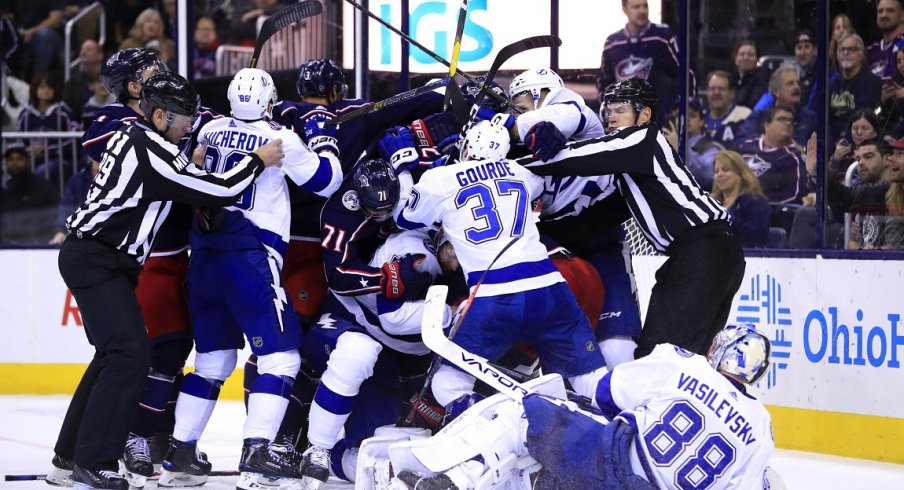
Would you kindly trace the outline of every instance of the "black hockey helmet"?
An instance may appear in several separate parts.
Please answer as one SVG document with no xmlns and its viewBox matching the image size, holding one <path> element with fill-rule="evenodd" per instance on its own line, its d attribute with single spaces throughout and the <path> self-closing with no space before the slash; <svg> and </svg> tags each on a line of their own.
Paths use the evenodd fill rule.
<svg viewBox="0 0 904 490">
<path fill-rule="evenodd" d="M 362 162 L 356 167 L 353 177 L 353 184 L 359 200 L 360 206 L 369 214 L 376 216 L 384 216 L 393 210 L 399 202 L 400 194 L 400 184 L 397 176 L 391 165 L 385 160 L 381 158 L 373 158 Z"/>
<path fill-rule="evenodd" d="M 339 90 L 340 98 L 346 97 L 347 89 L 346 80 L 340 66 L 334 61 L 330 59 L 312 59 L 301 64 L 298 70 L 296 84 L 296 88 L 299 96 L 310 96 L 327 97 L 331 96 L 334 88 L 338 86 Z"/>
<path fill-rule="evenodd" d="M 658 103 L 658 98 L 652 85 L 646 80 L 639 78 L 632 78 L 613 83 L 606 88 L 603 98 L 603 108 L 613 102 L 629 102 L 633 104 L 635 111 L 639 114 L 644 107 L 649 107 L 651 111 L 651 121 L 656 119 Z"/>
<path fill-rule="evenodd" d="M 486 82 L 486 77 L 482 76 L 477 76 L 474 82 L 468 82 L 460 88 L 463 96 L 469 107 L 478 102 L 476 98 L 481 89 L 480 84 Z M 500 100 L 493 97 L 486 92 L 481 101 L 479 101 L 479 105 L 490 109 L 495 112 L 499 113 L 506 112 L 508 108 L 506 104 Z M 487 92 L 493 91 L 503 99 L 507 99 L 506 93 L 502 87 L 494 81 L 490 81 L 488 85 Z"/>
<path fill-rule="evenodd" d="M 123 102 L 128 99 L 127 81 L 134 81 L 141 84 L 142 80 L 141 73 L 150 68 L 157 68 L 160 72 L 167 71 L 166 67 L 156 56 L 152 51 L 144 48 L 128 48 L 115 53 L 106 60 L 101 70 L 101 80 L 106 89 L 115 96 L 118 101 Z"/>
<path fill-rule="evenodd" d="M 149 120 L 155 109 L 160 108 L 172 113 L 189 116 L 195 116 L 200 107 L 200 97 L 192 85 L 183 76 L 170 72 L 164 72 L 153 75 L 143 84 L 139 105 L 140 109 Z"/>
</svg>

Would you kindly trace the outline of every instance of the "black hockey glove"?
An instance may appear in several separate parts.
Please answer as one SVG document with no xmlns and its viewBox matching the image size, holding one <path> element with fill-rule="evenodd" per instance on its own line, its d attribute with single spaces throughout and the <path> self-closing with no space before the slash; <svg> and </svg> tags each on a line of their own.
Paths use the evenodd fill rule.
<svg viewBox="0 0 904 490">
<path fill-rule="evenodd" d="M 563 133 L 552 123 L 548 121 L 541 121 L 532 126 L 525 135 L 524 144 L 536 158 L 544 161 L 550 159 L 564 148 L 567 140 Z"/>
</svg>

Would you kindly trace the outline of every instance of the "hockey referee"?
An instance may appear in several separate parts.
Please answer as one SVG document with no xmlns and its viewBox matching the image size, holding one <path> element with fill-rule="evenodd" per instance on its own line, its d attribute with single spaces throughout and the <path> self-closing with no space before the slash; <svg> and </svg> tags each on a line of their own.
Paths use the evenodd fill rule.
<svg viewBox="0 0 904 490">
<path fill-rule="evenodd" d="M 75 298 L 83 318 L 86 335 L 96 352 L 72 398 L 55 447 L 57 457 L 71 460 L 73 464 L 72 480 L 92 488 L 128 489 L 129 485 L 117 472 L 117 461 L 121 456 L 149 369 L 150 353 L 145 326 L 135 292 L 139 272 L 154 243 L 158 231 L 175 201 L 197 205 L 218 206 L 232 203 L 266 167 L 278 163 L 284 156 L 278 139 L 249 154 L 223 174 L 208 174 L 193 164 L 175 146 L 190 129 L 200 102 L 198 94 L 185 78 L 173 73 L 159 73 L 145 81 L 140 98 L 140 109 L 144 116 L 132 124 L 123 124 L 109 140 L 103 153 L 99 171 L 84 202 L 67 220 L 69 234 L 61 248 L 58 261 L 62 277 Z"/>
<path fill-rule="evenodd" d="M 629 112 L 634 117 L 634 124 L 598 138 L 569 143 L 551 159 L 544 162 L 529 156 L 517 161 L 539 175 L 557 176 L 614 174 L 617 187 L 644 236 L 654 248 L 668 256 L 666 262 L 657 270 L 645 321 L 635 354 L 636 359 L 649 354 L 657 344 L 668 342 L 705 356 L 715 334 L 723 328 L 730 312 L 731 303 L 743 279 L 745 263 L 742 247 L 730 230 L 729 213 L 699 185 L 663 135 L 650 122 L 656 119 L 657 98 L 653 87 L 644 79 L 630 79 L 612 84 L 604 94 L 603 123 Z M 533 135 L 539 145 L 561 146 L 564 139 L 555 127 L 536 128 Z"/>
</svg>

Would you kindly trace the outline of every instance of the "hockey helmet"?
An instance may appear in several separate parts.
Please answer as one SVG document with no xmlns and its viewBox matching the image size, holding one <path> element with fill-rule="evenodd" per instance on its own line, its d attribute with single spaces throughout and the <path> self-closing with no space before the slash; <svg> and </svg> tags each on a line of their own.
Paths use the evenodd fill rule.
<svg viewBox="0 0 904 490">
<path fill-rule="evenodd" d="M 155 54 L 150 50 L 143 48 L 127 48 L 112 55 L 103 65 L 101 71 L 101 80 L 106 89 L 115 96 L 118 101 L 123 102 L 129 98 L 127 87 L 127 82 L 132 81 L 142 84 L 142 73 L 149 69 L 155 69 L 159 72 L 167 71 L 166 65 L 159 61 Z"/>
<path fill-rule="evenodd" d="M 768 367 L 771 348 L 770 340 L 764 335 L 756 330 L 753 324 L 730 324 L 720 331 L 715 337 L 707 355 L 710 365 L 718 371 L 735 376 L 749 384 L 755 383 L 766 371 Z"/>
<path fill-rule="evenodd" d="M 477 123 L 468 130 L 462 145 L 462 160 L 492 160 L 496 161 L 504 159 L 508 153 L 510 148 L 510 138 L 508 130 L 502 124 L 494 124 L 490 121 L 485 120 Z"/>
<path fill-rule="evenodd" d="M 230 83 L 227 92 L 232 116 L 241 120 L 252 121 L 272 117 L 272 105 L 276 103 L 277 96 L 276 87 L 272 78 L 266 71 L 254 68 L 242 68 L 234 77 Z"/>
<path fill-rule="evenodd" d="M 512 81 L 509 87 L 509 93 L 512 99 L 525 93 L 530 93 L 533 100 L 535 110 L 539 105 L 539 99 L 542 94 L 542 89 L 551 90 L 557 88 L 564 87 L 564 83 L 560 76 L 552 70 L 548 68 L 541 68 L 539 69 L 527 70 L 516 76 Z"/>
<path fill-rule="evenodd" d="M 354 171 L 353 184 L 361 207 L 369 214 L 376 216 L 384 216 L 393 211 L 400 199 L 400 184 L 397 176 L 393 168 L 384 158 L 373 158 L 361 162 Z"/>
<path fill-rule="evenodd" d="M 634 109 L 638 115 L 644 107 L 649 107 L 651 111 L 651 120 L 655 120 L 658 106 L 658 98 L 652 85 L 646 80 L 639 78 L 632 78 L 613 83 L 606 88 L 603 98 L 603 103 L 601 109 L 601 117 L 604 121 L 608 119 L 606 112 L 610 104 L 620 102 L 627 102 L 632 104 Z"/>
<path fill-rule="evenodd" d="M 150 119 L 155 109 L 160 108 L 170 113 L 194 117 L 200 108 L 200 97 L 192 85 L 182 76 L 172 72 L 164 72 L 153 75 L 146 81 L 141 92 L 139 106 L 146 118 Z"/>
<path fill-rule="evenodd" d="M 462 95 L 469 107 L 479 103 L 480 106 L 488 108 L 498 113 L 507 111 L 507 104 L 487 93 L 486 92 L 479 102 L 477 96 L 481 90 L 480 84 L 486 83 L 486 77 L 479 76 L 474 78 L 474 82 L 469 82 L 460 87 Z M 490 81 L 488 85 L 487 92 L 493 92 L 502 97 L 502 99 L 506 99 L 506 94 L 503 88 L 494 81 Z"/>
<path fill-rule="evenodd" d="M 340 99 L 345 97 L 348 89 L 345 78 L 341 68 L 333 59 L 312 59 L 301 64 L 297 74 L 296 86 L 298 95 L 302 97 L 307 96 L 328 97 L 332 95 L 334 88 L 338 87 Z"/>
</svg>

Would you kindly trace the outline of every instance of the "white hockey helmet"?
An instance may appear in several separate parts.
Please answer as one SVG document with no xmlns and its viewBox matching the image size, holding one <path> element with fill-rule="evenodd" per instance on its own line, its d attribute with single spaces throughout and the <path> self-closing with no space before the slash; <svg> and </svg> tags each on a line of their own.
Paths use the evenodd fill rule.
<svg viewBox="0 0 904 490">
<path fill-rule="evenodd" d="M 477 123 L 468 130 L 462 145 L 462 160 L 492 160 L 496 161 L 504 159 L 508 153 L 510 148 L 510 136 L 507 128 L 500 124 L 495 124 L 488 120 L 484 120 Z"/>
<path fill-rule="evenodd" d="M 234 76 L 228 88 L 227 95 L 230 103 L 231 115 L 237 119 L 251 121 L 272 117 L 272 104 L 276 103 L 277 97 L 276 88 L 272 77 L 264 70 L 253 68 L 243 68 Z"/>
<path fill-rule="evenodd" d="M 509 87 L 509 94 L 512 99 L 524 93 L 529 92 L 534 100 L 534 107 L 537 108 L 539 99 L 543 89 L 551 90 L 555 88 L 564 87 L 564 83 L 560 76 L 552 70 L 548 68 L 541 68 L 539 69 L 527 70 L 516 76 L 512 81 Z"/>
<path fill-rule="evenodd" d="M 717 333 L 707 355 L 710 365 L 718 371 L 735 376 L 749 384 L 755 383 L 766 371 L 768 367 L 771 348 L 770 340 L 764 335 L 756 330 L 753 324 L 728 325 Z"/>
</svg>

